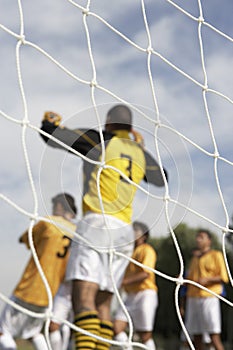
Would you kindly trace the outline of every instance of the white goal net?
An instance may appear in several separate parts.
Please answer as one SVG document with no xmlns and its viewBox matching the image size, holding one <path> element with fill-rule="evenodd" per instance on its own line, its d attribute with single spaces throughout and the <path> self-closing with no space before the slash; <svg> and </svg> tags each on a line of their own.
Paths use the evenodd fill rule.
<svg viewBox="0 0 233 350">
<path fill-rule="evenodd" d="M 46 147 L 39 134 L 42 117 L 46 110 L 53 110 L 63 116 L 63 124 L 71 128 L 93 127 L 102 131 L 107 110 L 116 103 L 126 103 L 133 111 L 135 129 L 143 135 L 146 147 L 168 172 L 169 180 L 163 189 L 145 185 L 139 186 L 134 207 L 133 219 L 143 221 L 149 225 L 152 237 L 172 235 L 180 265 L 180 277 L 164 275 L 161 271 L 153 271 L 158 275 L 177 284 L 174 300 L 179 318 L 190 345 L 194 349 L 179 313 L 178 293 L 183 281 L 184 264 L 181 251 L 173 229 L 183 221 L 194 227 L 204 226 L 215 232 L 221 242 L 227 266 L 225 237 L 229 230 L 233 208 L 233 159 L 232 155 L 233 141 L 231 124 L 233 112 L 232 92 L 233 88 L 232 59 L 233 50 L 232 27 L 232 1 L 182 1 L 157 0 L 153 1 L 90 1 L 53 0 L 49 1 L 0 0 L 0 39 L 1 55 L 0 60 L 1 92 L 0 103 L 1 137 L 1 248 L 1 278 L 0 295 L 1 303 L 10 303 L 9 296 L 22 271 L 22 267 L 28 257 L 18 246 L 17 238 L 28 227 L 32 228 L 34 224 L 50 211 L 49 204 L 54 194 L 64 191 L 72 193 L 81 203 L 81 161 L 78 157 Z M 51 314 L 33 316 L 45 317 L 48 325 Z M 36 254 L 32 243 L 31 248 L 36 260 Z M 231 302 L 221 297 L 223 301 L 232 306 Z M 130 322 L 130 335 L 134 331 Z M 48 310 L 52 310 L 52 298 Z"/>
</svg>

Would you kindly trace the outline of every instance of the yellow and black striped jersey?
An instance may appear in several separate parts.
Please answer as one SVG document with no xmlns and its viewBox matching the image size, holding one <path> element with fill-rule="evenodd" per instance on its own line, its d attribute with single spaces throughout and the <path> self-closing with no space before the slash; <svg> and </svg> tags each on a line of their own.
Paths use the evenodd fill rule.
<svg viewBox="0 0 233 350">
<path fill-rule="evenodd" d="M 84 178 L 83 209 L 84 213 L 90 211 L 98 213 L 102 212 L 102 206 L 105 213 L 116 217 L 126 222 L 131 222 L 132 212 L 132 204 L 136 189 L 135 183 L 137 186 L 143 179 L 157 186 L 164 186 L 163 176 L 156 161 L 151 157 L 149 153 L 140 147 L 136 142 L 131 139 L 128 131 L 124 130 L 118 130 L 111 133 L 103 132 L 105 153 L 103 153 L 99 132 L 95 130 L 78 129 L 74 130 L 55 126 L 47 120 L 42 123 L 42 130 L 52 135 L 56 138 L 92 160 L 99 161 L 97 165 L 84 160 Z M 62 146 L 42 135 L 43 139 L 52 147 L 63 148 Z M 101 159 L 103 154 L 105 154 L 105 160 Z"/>
<path fill-rule="evenodd" d="M 38 222 L 33 228 L 33 241 L 40 264 L 46 277 L 53 296 L 55 295 L 60 285 L 64 278 L 69 255 L 70 241 L 71 233 L 57 226 L 56 227 L 56 222 L 70 230 L 74 231 L 76 226 L 72 223 L 59 216 L 49 216 L 49 218 L 53 223 L 42 221 Z M 48 298 L 45 286 L 34 261 L 33 255 L 29 261 L 20 280 L 15 289 L 13 294 L 20 299 L 24 301 L 35 305 L 44 307 L 48 305 Z M 24 243 L 29 249 L 28 233 L 27 231 L 20 237 L 20 242 Z"/>
</svg>

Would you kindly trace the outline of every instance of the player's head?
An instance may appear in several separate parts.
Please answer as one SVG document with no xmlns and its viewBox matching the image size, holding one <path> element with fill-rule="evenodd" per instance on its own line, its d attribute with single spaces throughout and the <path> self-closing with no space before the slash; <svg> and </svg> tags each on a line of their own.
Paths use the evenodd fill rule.
<svg viewBox="0 0 233 350">
<path fill-rule="evenodd" d="M 53 210 L 53 214 L 55 215 L 59 215 L 64 216 L 63 213 L 68 214 L 70 214 L 71 217 L 75 217 L 77 213 L 77 209 L 74 198 L 69 194 L 67 193 L 61 193 L 52 198 Z"/>
<path fill-rule="evenodd" d="M 149 236 L 150 235 L 148 226 L 144 223 L 138 221 L 134 221 L 133 224 L 133 230 L 134 228 L 136 242 L 140 240 L 140 243 L 144 243 L 148 240 Z"/>
<path fill-rule="evenodd" d="M 204 251 L 210 248 L 212 241 L 212 236 L 209 230 L 203 229 L 199 229 L 196 235 L 196 241 L 198 249 L 200 249 L 200 251 Z"/>
<path fill-rule="evenodd" d="M 126 130 L 130 131 L 132 126 L 132 113 L 130 109 L 125 105 L 117 105 L 113 107 L 108 111 L 105 125 L 105 129 L 108 131 L 119 130 Z"/>
</svg>

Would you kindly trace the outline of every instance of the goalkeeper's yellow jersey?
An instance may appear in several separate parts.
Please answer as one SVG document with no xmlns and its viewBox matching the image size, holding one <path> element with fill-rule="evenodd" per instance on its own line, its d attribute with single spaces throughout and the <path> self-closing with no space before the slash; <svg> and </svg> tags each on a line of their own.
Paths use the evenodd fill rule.
<svg viewBox="0 0 233 350">
<path fill-rule="evenodd" d="M 55 295 L 60 285 L 64 278 L 68 259 L 71 240 L 70 241 L 71 234 L 63 228 L 62 229 L 54 224 L 40 220 L 33 228 L 33 240 L 40 264 L 48 281 L 53 296 Z M 13 294 L 20 299 L 34 305 L 46 307 L 48 304 L 48 298 L 46 290 L 32 256 L 31 257 L 19 282 L 15 289 Z M 59 216 L 50 216 L 47 218 L 64 226 L 73 231 L 75 230 L 75 225 L 72 223 Z M 21 242 L 25 243 L 29 249 L 28 235 L 27 231 L 21 236 Z"/>
<path fill-rule="evenodd" d="M 199 257 L 194 257 L 192 258 L 187 278 L 196 282 L 201 278 L 210 277 L 215 277 L 220 276 L 223 283 L 228 283 L 228 276 L 224 260 L 223 255 L 220 251 L 215 250 L 211 250 Z M 209 297 L 213 295 L 202 289 L 192 285 L 188 284 L 187 291 L 187 296 L 192 297 Z M 220 295 L 222 291 L 223 287 L 222 288 L 222 283 L 215 283 L 208 287 L 208 289 Z"/>
<path fill-rule="evenodd" d="M 91 211 L 97 213 L 102 213 L 99 195 L 101 193 L 101 199 L 105 213 L 116 217 L 128 223 L 131 222 L 132 214 L 132 204 L 134 195 L 137 188 L 133 183 L 127 181 L 122 174 L 137 185 L 144 179 L 144 180 L 157 186 L 164 186 L 164 181 L 162 173 L 158 164 L 148 152 L 130 138 L 130 133 L 126 130 L 115 130 L 113 133 L 105 132 L 103 134 L 105 144 L 102 150 L 100 135 L 98 131 L 91 129 L 87 130 L 83 129 L 79 129 L 71 130 L 67 128 L 58 127 L 44 119 L 41 129 L 87 157 L 90 161 L 84 161 L 83 166 L 84 179 L 83 192 L 83 212 Z M 41 135 L 50 146 L 63 149 L 61 145 L 43 135 Z M 98 161 L 98 166 L 92 161 Z M 99 163 L 103 160 L 103 166 Z"/>
<path fill-rule="evenodd" d="M 127 293 L 136 293 L 148 289 L 157 290 L 156 280 L 154 272 L 148 270 L 137 265 L 132 262 L 130 262 L 125 273 L 125 277 L 128 277 L 134 275 L 143 271 L 147 272 L 149 274 L 147 278 L 140 282 L 133 283 L 126 286 L 124 288 Z M 144 265 L 154 269 L 156 264 L 157 256 L 156 252 L 150 244 L 144 243 L 135 248 L 133 253 L 132 258 Z"/>
<path fill-rule="evenodd" d="M 106 214 L 114 216 L 121 220 L 128 222 L 131 222 L 132 212 L 132 204 L 136 189 L 136 186 L 128 182 L 117 170 L 121 171 L 125 176 L 138 185 L 144 177 L 146 164 L 144 154 L 141 148 L 129 138 L 129 132 L 122 130 L 114 133 L 116 136 L 109 140 L 106 146 L 105 165 L 101 172 L 99 185 L 104 211 Z M 83 207 L 84 213 L 89 211 L 101 213 L 101 209 L 97 185 L 97 175 L 100 167 L 96 167 L 92 172 L 88 185 L 88 189 L 83 198 Z"/>
</svg>

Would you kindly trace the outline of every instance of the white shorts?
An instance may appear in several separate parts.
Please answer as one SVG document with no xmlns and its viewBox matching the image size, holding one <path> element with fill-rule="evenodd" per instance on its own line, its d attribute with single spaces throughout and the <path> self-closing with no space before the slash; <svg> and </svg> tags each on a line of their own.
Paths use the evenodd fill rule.
<svg viewBox="0 0 233 350">
<path fill-rule="evenodd" d="M 53 314 L 52 321 L 58 324 L 60 324 L 63 322 L 60 320 L 67 320 L 72 321 L 73 319 L 72 301 L 71 298 L 71 287 L 72 289 L 71 281 L 66 281 L 61 284 L 56 295 L 55 295 L 53 303 Z"/>
<path fill-rule="evenodd" d="M 205 333 L 212 334 L 221 334 L 221 322 L 220 303 L 218 297 L 197 298 L 193 298 L 189 297 L 187 299 L 186 320 L 185 324 L 188 331 L 191 335 L 201 334 Z"/>
<path fill-rule="evenodd" d="M 158 304 L 158 296 L 156 290 L 147 290 L 141 291 L 137 293 L 128 293 L 124 302 L 124 303 L 129 314 L 132 320 L 136 332 L 137 331 L 147 331 L 149 332 L 153 330 L 156 313 L 156 311 Z M 119 308 L 114 318 L 116 320 L 120 320 L 128 323 L 127 317 L 122 308 Z"/>
<path fill-rule="evenodd" d="M 13 337 L 19 337 L 23 339 L 28 339 L 40 333 L 43 327 L 44 323 L 44 318 L 38 318 L 32 317 L 16 309 L 7 303 L 2 312 L 0 320 L 0 332 L 4 334 L 9 334 Z M 30 310 L 34 312 L 43 313 L 46 311 L 46 308 L 42 307 L 35 306 L 27 303 L 13 296 L 10 299 L 19 305 Z"/>
<path fill-rule="evenodd" d="M 70 257 L 67 268 L 66 279 L 69 280 L 82 280 L 97 283 L 99 286 L 100 290 L 105 290 L 110 292 L 114 292 L 112 280 L 112 275 L 118 288 L 120 287 L 126 268 L 128 264 L 128 260 L 122 257 L 114 255 L 113 263 L 110 269 L 109 260 L 109 253 L 106 251 L 111 247 L 119 251 L 127 256 L 132 256 L 134 245 L 134 234 L 132 226 L 112 216 L 106 215 L 107 225 L 102 214 L 88 213 L 78 224 L 78 233 L 92 244 L 97 250 L 94 249 L 85 244 L 80 240 L 75 239 L 72 243 Z M 104 250 L 99 252 L 98 250 Z"/>
</svg>

